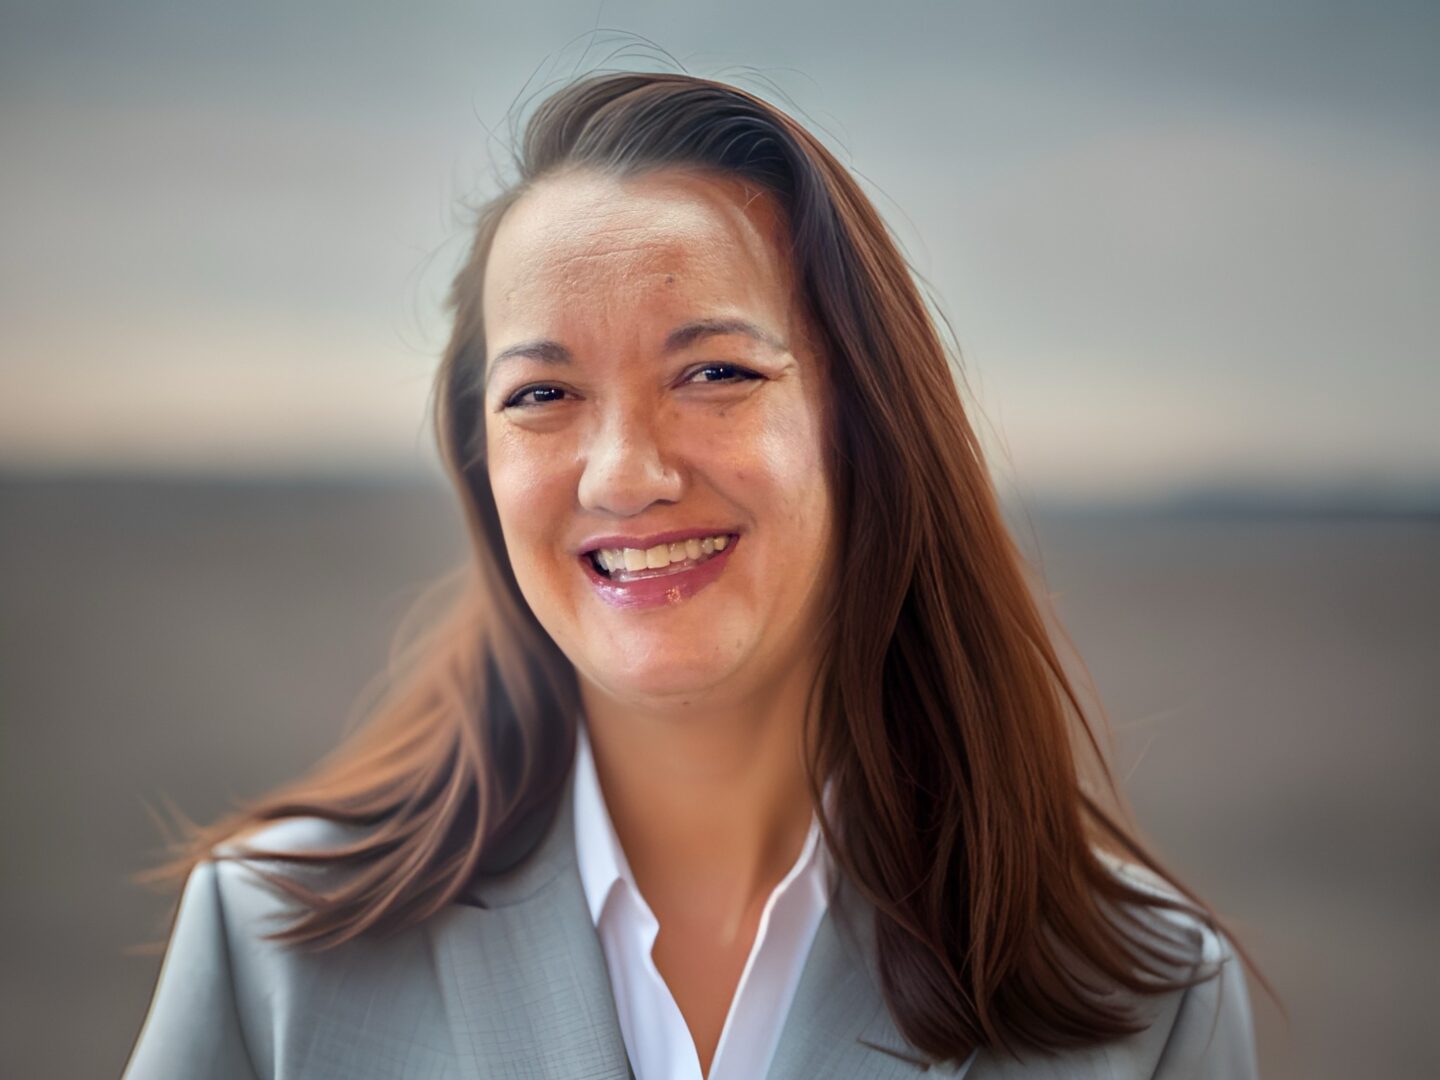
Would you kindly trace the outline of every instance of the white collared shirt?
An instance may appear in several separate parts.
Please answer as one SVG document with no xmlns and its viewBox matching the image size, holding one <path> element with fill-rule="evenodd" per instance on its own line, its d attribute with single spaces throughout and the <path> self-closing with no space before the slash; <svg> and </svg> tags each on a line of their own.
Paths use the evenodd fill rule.
<svg viewBox="0 0 1440 1080">
<path fill-rule="evenodd" d="M 683 1016 L 651 955 L 660 925 L 637 887 L 606 808 L 585 729 L 581 721 L 574 778 L 574 820 L 578 867 L 588 906 L 604 952 L 622 1035 L 636 1080 L 702 1080 L 698 1054 Z M 747 961 L 736 988 L 708 1074 L 708 1080 L 754 1080 L 767 1074 L 816 931 L 827 906 L 828 855 L 815 819 L 796 861 L 766 900 Z"/>
</svg>

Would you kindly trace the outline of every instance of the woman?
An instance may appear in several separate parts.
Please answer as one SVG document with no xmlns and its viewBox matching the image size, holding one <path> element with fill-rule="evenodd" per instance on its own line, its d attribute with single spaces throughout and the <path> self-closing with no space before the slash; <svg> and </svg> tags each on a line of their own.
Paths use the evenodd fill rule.
<svg viewBox="0 0 1440 1080">
<path fill-rule="evenodd" d="M 908 1077 L 926 1068 L 967 1078 L 1253 1076 L 1249 1012 L 1239 965 L 1208 909 L 1166 877 L 1082 782 L 1071 728 L 1089 736 L 1004 526 L 941 343 L 904 262 L 855 180 L 797 123 L 738 89 L 676 74 L 587 77 L 543 102 L 525 130 L 517 183 L 483 210 L 472 254 L 453 285 L 454 334 L 437 378 L 436 427 L 474 538 L 474 564 L 454 613 L 416 652 L 414 671 L 364 729 L 310 776 L 198 834 L 168 871 L 189 876 L 154 1000 L 126 1075 L 149 1077 Z"/>
</svg>

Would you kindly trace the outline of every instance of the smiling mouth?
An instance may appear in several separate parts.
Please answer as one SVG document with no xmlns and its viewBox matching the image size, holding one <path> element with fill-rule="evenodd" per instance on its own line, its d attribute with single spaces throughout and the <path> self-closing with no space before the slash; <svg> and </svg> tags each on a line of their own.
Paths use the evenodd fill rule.
<svg viewBox="0 0 1440 1080">
<path fill-rule="evenodd" d="M 660 577 L 681 573 L 705 562 L 722 552 L 738 538 L 733 533 L 716 535 L 657 545 L 648 549 L 632 548 L 603 548 L 586 552 L 585 556 L 599 576 L 613 581 L 622 582 Z"/>
</svg>

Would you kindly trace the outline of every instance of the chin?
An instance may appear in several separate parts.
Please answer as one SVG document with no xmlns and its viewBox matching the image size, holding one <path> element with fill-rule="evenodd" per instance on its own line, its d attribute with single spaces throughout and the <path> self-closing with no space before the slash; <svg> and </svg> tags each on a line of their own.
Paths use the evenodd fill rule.
<svg viewBox="0 0 1440 1080">
<path fill-rule="evenodd" d="M 612 659 L 598 667 L 590 665 L 585 677 L 597 690 L 617 700 L 631 702 L 638 706 L 673 706 L 679 701 L 689 703 L 686 699 L 701 700 L 728 682 L 736 667 L 732 659 L 719 657 L 712 653 L 702 656 L 658 656 L 646 658 L 626 666 L 617 666 Z"/>
</svg>

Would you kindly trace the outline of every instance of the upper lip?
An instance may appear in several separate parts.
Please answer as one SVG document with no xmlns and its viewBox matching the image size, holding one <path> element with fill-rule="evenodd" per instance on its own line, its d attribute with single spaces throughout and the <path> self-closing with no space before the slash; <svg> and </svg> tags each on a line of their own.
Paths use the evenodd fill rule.
<svg viewBox="0 0 1440 1080">
<path fill-rule="evenodd" d="M 593 536 L 585 539 L 574 549 L 576 554 L 584 554 L 603 548 L 629 548 L 646 549 L 662 544 L 674 543 L 693 538 L 697 539 L 722 535 L 738 535 L 738 529 L 726 526 L 703 526 L 692 528 L 674 529 L 645 535 L 627 534 L 609 534 Z"/>
</svg>

